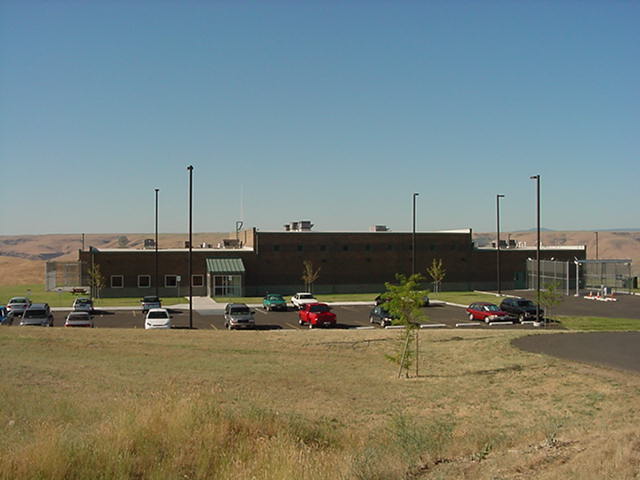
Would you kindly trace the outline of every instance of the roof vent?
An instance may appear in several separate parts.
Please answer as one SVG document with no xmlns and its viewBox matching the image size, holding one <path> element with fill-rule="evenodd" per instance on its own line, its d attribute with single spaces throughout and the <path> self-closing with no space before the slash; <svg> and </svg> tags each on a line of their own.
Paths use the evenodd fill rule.
<svg viewBox="0 0 640 480">
<path fill-rule="evenodd" d="M 285 231 L 310 231 L 314 225 L 308 220 L 302 220 L 298 221 L 293 221 L 288 224 L 284 225 Z"/>
<path fill-rule="evenodd" d="M 370 227 L 370 231 L 373 232 L 385 232 L 389 231 L 389 228 L 385 225 L 374 225 Z"/>
</svg>

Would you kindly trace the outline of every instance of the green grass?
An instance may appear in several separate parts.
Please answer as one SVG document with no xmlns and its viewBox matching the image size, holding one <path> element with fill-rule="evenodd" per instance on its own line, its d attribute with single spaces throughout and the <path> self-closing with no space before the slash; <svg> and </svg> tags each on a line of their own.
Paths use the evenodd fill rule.
<svg viewBox="0 0 640 480">
<path fill-rule="evenodd" d="M 597 317 L 569 316 L 557 316 L 557 318 L 563 326 L 571 330 L 596 331 L 636 331 L 640 330 L 640 319 L 611 318 Z"/>
<path fill-rule="evenodd" d="M 397 368 L 384 357 L 398 340 L 398 332 L 381 330 L 351 331 L 178 331 L 27 329 L 3 326 L 0 330 L 0 357 L 11 360 L 0 381 L 0 478 L 67 480 L 94 479 L 304 479 L 467 479 L 526 478 L 636 479 L 640 436 L 634 423 L 640 401 L 640 378 L 520 351 L 510 344 L 522 331 L 434 331 L 421 334 L 421 377 L 397 378 Z"/>
<path fill-rule="evenodd" d="M 79 295 L 68 292 L 56 292 L 44 291 L 44 284 L 34 284 L 30 285 L 6 286 L 0 286 L 0 304 L 6 304 L 10 298 L 17 296 L 27 296 L 31 299 L 33 303 L 47 303 L 53 307 L 71 307 L 75 298 L 87 295 Z M 94 300 L 94 306 L 99 307 L 126 306 L 140 306 L 140 301 L 141 297 L 121 297 L 119 298 L 102 298 Z M 184 297 L 163 297 L 162 300 L 163 305 L 183 304 L 187 302 Z"/>
</svg>

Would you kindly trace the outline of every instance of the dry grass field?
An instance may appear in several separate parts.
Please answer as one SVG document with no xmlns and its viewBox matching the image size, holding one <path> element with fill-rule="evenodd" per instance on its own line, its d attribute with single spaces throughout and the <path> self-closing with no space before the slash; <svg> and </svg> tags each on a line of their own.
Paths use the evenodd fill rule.
<svg viewBox="0 0 640 480">
<path fill-rule="evenodd" d="M 433 331 L 421 333 L 420 377 L 398 379 L 396 367 L 383 358 L 396 344 L 398 331 L 178 331 L 26 329 L 0 327 L 0 357 L 3 361 L 0 385 L 0 479 L 119 479 L 452 479 L 638 479 L 640 470 L 640 376 L 521 352 L 510 345 L 511 339 L 523 334 L 512 331 Z"/>
</svg>

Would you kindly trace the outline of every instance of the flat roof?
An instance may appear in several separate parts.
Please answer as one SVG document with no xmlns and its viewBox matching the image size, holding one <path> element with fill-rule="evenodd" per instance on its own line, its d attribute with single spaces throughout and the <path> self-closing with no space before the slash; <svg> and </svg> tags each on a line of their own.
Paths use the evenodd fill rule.
<svg viewBox="0 0 640 480">
<path fill-rule="evenodd" d="M 547 245 L 540 246 L 540 250 L 586 250 L 586 245 L 577 245 L 573 246 L 561 245 L 557 246 Z M 536 246 L 526 246 L 524 247 L 508 247 L 500 248 L 500 251 L 535 251 L 537 250 Z M 489 246 L 484 246 L 482 247 L 476 247 L 476 250 L 481 250 L 496 251 L 497 248 Z"/>
<path fill-rule="evenodd" d="M 102 248 L 92 247 L 93 250 L 99 252 L 106 252 L 113 253 L 117 252 L 124 253 L 140 252 L 149 253 L 155 253 L 155 248 Z M 231 248 L 209 248 L 193 247 L 191 251 L 204 252 L 235 252 L 242 251 L 251 252 L 255 250 L 251 247 Z M 189 248 L 158 248 L 158 252 L 188 252 Z"/>
<path fill-rule="evenodd" d="M 412 234 L 412 231 L 389 230 L 383 231 L 360 230 L 342 231 L 328 231 L 306 230 L 261 230 L 257 229 L 255 233 L 268 233 L 297 234 L 297 233 L 304 234 L 369 234 L 373 235 L 396 234 Z M 470 234 L 472 230 L 469 227 L 464 229 L 439 230 L 437 231 L 422 231 L 416 230 L 415 234 L 432 234 L 436 233 L 447 234 L 453 233 L 464 234 Z"/>
</svg>

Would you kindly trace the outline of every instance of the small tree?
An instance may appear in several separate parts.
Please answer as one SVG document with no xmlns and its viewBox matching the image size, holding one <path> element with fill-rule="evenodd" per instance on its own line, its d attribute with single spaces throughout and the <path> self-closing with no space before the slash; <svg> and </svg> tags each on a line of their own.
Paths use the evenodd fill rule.
<svg viewBox="0 0 640 480">
<path fill-rule="evenodd" d="M 437 259 L 433 258 L 431 266 L 427 270 L 427 272 L 433 281 L 434 288 L 434 292 L 439 292 L 441 283 L 445 277 L 446 273 L 446 269 L 443 267 L 443 263 L 442 259 Z"/>
<path fill-rule="evenodd" d="M 128 246 L 129 242 L 128 237 L 123 235 L 118 237 L 117 242 L 118 248 L 125 248 Z"/>
<path fill-rule="evenodd" d="M 560 286 L 558 282 L 552 282 L 544 285 L 544 290 L 540 290 L 540 305 L 544 308 L 545 312 L 545 318 L 550 318 L 550 310 L 561 302 L 563 298 L 563 294 L 559 290 Z"/>
<path fill-rule="evenodd" d="M 91 295 L 100 298 L 100 293 L 101 289 L 105 287 L 105 279 L 101 272 L 99 264 L 93 264 L 88 271 L 89 278 L 89 282 L 91 289 Z"/>
<path fill-rule="evenodd" d="M 399 365 L 399 377 L 404 369 L 407 376 L 415 358 L 416 374 L 418 376 L 419 332 L 419 322 L 425 317 L 421 310 L 426 292 L 420 288 L 421 282 L 425 279 L 419 274 L 408 276 L 396 274 L 397 284 L 385 283 L 387 290 L 383 295 L 384 302 L 383 306 L 394 319 L 394 323 L 405 326 L 394 354 L 387 354 L 386 358 Z M 411 341 L 415 339 L 415 344 Z"/>
<path fill-rule="evenodd" d="M 312 292 L 312 288 L 313 284 L 319 277 L 321 267 L 314 269 L 313 263 L 309 260 L 305 260 L 303 263 L 303 274 L 301 278 L 305 283 L 305 289 L 310 292 Z"/>
</svg>

